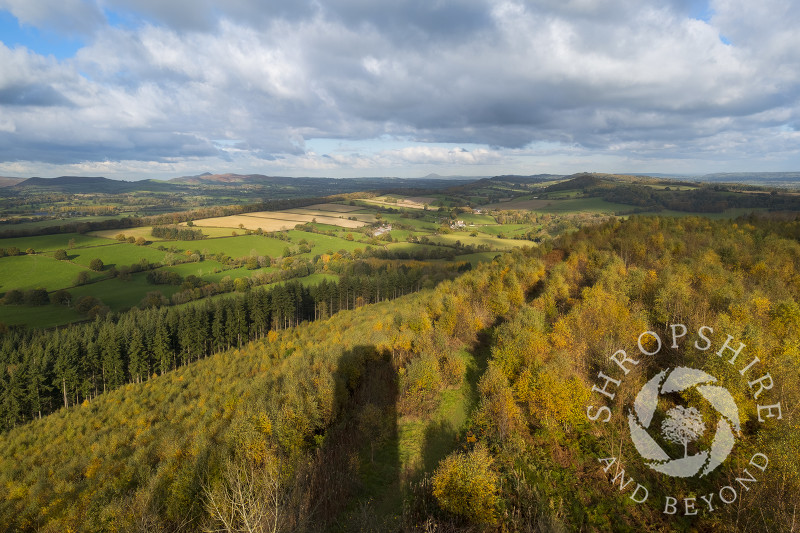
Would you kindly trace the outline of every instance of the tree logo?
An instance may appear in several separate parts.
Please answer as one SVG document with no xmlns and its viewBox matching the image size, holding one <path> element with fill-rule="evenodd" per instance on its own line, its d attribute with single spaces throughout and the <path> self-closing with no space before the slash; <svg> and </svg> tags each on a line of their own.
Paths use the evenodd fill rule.
<svg viewBox="0 0 800 533">
<path fill-rule="evenodd" d="M 740 433 L 739 410 L 733 398 L 726 388 L 711 384 L 717 381 L 714 377 L 700 370 L 686 367 L 679 367 L 662 371 L 647 382 L 638 393 L 628 417 L 631 438 L 638 452 L 650 468 L 664 474 L 675 477 L 691 477 L 699 473 L 700 477 L 707 475 L 724 462 L 732 450 L 735 442 L 734 432 Z M 660 401 L 667 395 L 679 393 L 685 398 L 692 389 L 696 391 L 718 415 L 715 434 L 711 443 L 706 449 L 699 445 L 695 446 L 695 453 L 690 454 L 689 445 L 702 438 L 706 430 L 706 423 L 700 410 L 693 406 L 689 407 L 678 405 L 666 411 L 660 424 L 654 423 Z M 656 429 L 660 429 L 658 437 L 662 440 L 683 446 L 683 456 L 671 457 L 652 435 Z"/>
</svg>

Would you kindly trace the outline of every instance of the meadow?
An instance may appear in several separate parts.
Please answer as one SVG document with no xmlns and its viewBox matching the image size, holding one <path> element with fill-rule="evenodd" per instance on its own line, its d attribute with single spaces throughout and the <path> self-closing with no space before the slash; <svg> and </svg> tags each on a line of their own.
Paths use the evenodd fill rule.
<svg viewBox="0 0 800 533">
<path fill-rule="evenodd" d="M 0 268 L 2 272 L 0 279 L 0 291 L 4 292 L 11 289 L 27 290 L 43 287 L 50 291 L 72 287 L 78 274 L 87 270 L 84 266 L 56 260 L 51 257 L 35 254 L 0 258 Z"/>
</svg>

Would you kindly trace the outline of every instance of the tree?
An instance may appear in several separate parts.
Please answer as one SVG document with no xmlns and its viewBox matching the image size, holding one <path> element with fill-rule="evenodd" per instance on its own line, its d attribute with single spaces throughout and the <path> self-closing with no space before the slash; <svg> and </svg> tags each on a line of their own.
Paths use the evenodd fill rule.
<svg viewBox="0 0 800 533">
<path fill-rule="evenodd" d="M 71 304 L 72 299 L 72 295 L 67 291 L 63 289 L 61 289 L 55 292 L 54 292 L 51 298 L 51 302 L 58 304 L 68 306 Z"/>
<path fill-rule="evenodd" d="M 83 285 L 89 282 L 90 276 L 88 272 L 86 271 L 82 271 L 80 272 L 79 272 L 74 282 L 74 285 Z"/>
<path fill-rule="evenodd" d="M 700 438 L 703 434 L 705 430 L 705 425 L 703 421 L 702 415 L 695 407 L 687 408 L 682 406 L 678 406 L 671 409 L 666 413 L 667 417 L 663 422 L 661 428 L 662 432 L 666 439 L 674 443 L 684 445 L 684 457 L 688 456 L 688 443 L 692 442 Z"/>
<path fill-rule="evenodd" d="M 89 264 L 89 268 L 94 271 L 102 271 L 104 264 L 102 260 L 98 258 L 95 258 L 91 260 Z"/>
<path fill-rule="evenodd" d="M 491 459 L 485 446 L 479 444 L 472 452 L 451 454 L 440 463 L 433 476 L 433 494 L 442 509 L 461 516 L 480 524 L 491 524 L 496 522 L 496 508 L 498 501 L 497 495 L 499 482 L 498 475 L 491 469 Z"/>
<path fill-rule="evenodd" d="M 43 305 L 50 303 L 50 299 L 47 290 L 44 288 L 38 288 L 27 291 L 24 296 L 24 300 L 26 304 L 38 306 Z"/>
<path fill-rule="evenodd" d="M 18 305 L 23 303 L 24 297 L 22 291 L 14 289 L 7 291 L 3 299 L 3 303 L 7 305 Z"/>
<path fill-rule="evenodd" d="M 57 249 L 54 254 L 54 258 L 57 260 L 67 260 L 68 258 L 67 252 L 63 249 Z"/>
<path fill-rule="evenodd" d="M 135 244 L 139 246 L 144 246 L 147 242 L 145 238 L 140 236 L 135 240 Z"/>
</svg>

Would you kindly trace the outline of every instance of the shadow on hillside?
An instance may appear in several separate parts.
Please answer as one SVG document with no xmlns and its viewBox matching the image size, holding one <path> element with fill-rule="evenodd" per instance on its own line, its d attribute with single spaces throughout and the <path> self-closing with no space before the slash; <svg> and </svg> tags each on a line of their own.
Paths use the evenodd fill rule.
<svg viewBox="0 0 800 533">
<path fill-rule="evenodd" d="M 397 403 L 398 397 L 396 375 L 388 355 L 381 353 L 373 346 L 361 345 L 344 353 L 334 374 L 340 409 L 337 422 L 326 433 L 324 443 L 318 451 L 310 478 L 311 529 L 316 529 L 313 524 L 326 524 L 337 530 L 379 531 L 384 529 L 381 518 L 391 515 L 394 510 L 387 503 L 400 494 L 400 463 L 397 445 Z"/>
</svg>

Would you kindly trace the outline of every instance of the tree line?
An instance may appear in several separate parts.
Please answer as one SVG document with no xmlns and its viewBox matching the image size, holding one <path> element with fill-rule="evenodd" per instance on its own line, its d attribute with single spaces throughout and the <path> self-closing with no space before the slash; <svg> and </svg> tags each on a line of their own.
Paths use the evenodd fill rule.
<svg viewBox="0 0 800 533">
<path fill-rule="evenodd" d="M 302 322 L 325 318 L 339 311 L 395 298 L 430 286 L 439 280 L 457 275 L 457 265 L 403 265 L 362 263 L 336 281 L 325 280 L 309 288 L 296 281 L 260 290 L 247 290 L 243 295 L 179 307 L 144 309 L 135 308 L 126 313 L 98 316 L 94 321 L 50 331 L 11 328 L 2 336 L 0 344 L 0 431 L 60 409 L 78 404 L 128 383 L 139 383 L 215 353 L 263 338 L 270 332 L 296 326 Z"/>
</svg>

